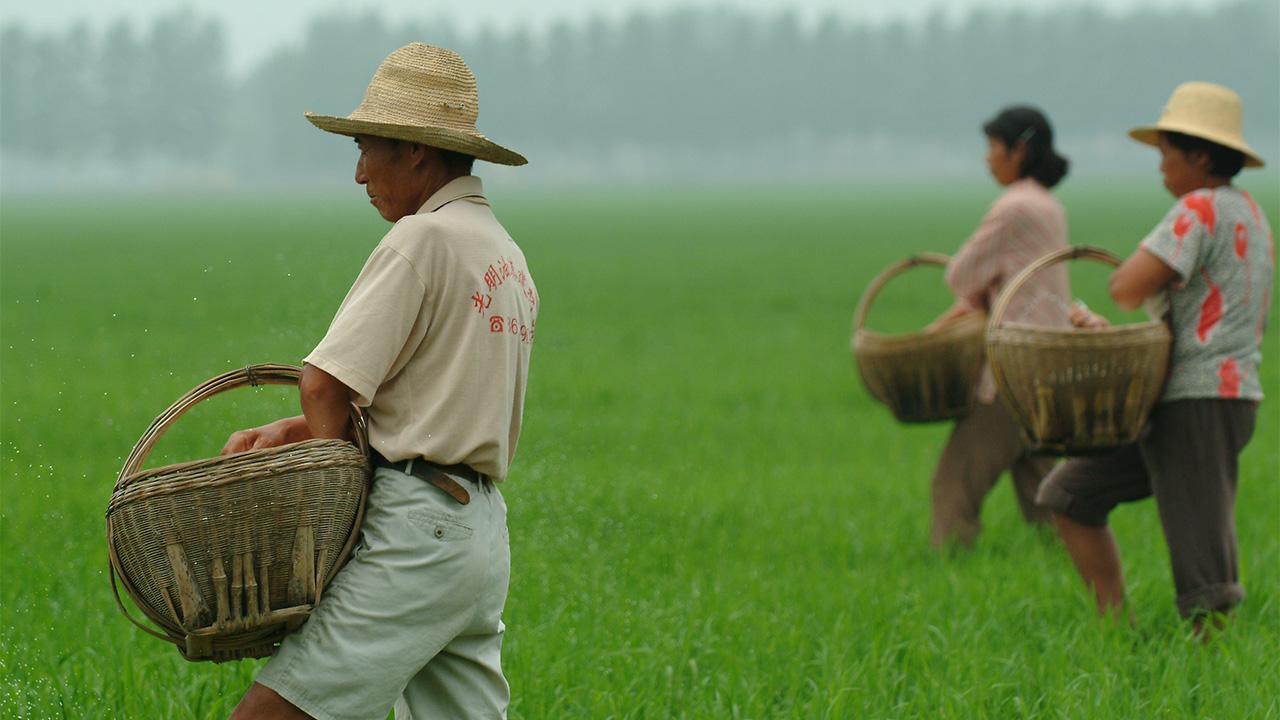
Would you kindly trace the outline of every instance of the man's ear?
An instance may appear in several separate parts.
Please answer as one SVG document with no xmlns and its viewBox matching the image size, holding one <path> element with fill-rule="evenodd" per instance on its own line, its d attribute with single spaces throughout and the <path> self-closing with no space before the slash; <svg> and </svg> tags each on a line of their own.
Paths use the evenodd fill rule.
<svg viewBox="0 0 1280 720">
<path fill-rule="evenodd" d="M 435 150 L 425 145 L 418 143 L 407 143 L 412 166 L 416 169 L 423 169 L 434 161 L 435 157 Z"/>
</svg>

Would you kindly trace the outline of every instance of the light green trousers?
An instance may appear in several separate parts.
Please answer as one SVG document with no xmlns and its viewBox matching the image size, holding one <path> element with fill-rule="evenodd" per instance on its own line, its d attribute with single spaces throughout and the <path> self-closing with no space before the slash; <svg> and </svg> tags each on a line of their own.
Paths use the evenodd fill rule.
<svg viewBox="0 0 1280 720">
<path fill-rule="evenodd" d="M 494 483 L 455 478 L 472 496 L 465 507 L 420 478 L 385 468 L 375 470 L 359 544 L 349 562 L 332 581 L 306 625 L 286 639 L 256 679 L 319 720 L 384 720 L 394 705 L 396 720 L 444 718 L 503 718 L 506 714 L 510 691 L 501 670 L 502 613 L 509 583 L 510 563 L 505 503 Z"/>
</svg>

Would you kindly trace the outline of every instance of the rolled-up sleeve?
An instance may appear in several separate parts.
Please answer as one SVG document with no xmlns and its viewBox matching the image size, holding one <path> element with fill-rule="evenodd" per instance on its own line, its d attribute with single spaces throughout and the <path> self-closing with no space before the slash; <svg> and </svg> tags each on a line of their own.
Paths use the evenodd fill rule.
<svg viewBox="0 0 1280 720">
<path fill-rule="evenodd" d="M 989 289 L 1001 282 L 1003 263 L 999 262 L 1009 222 L 1007 211 L 996 204 L 987 214 L 980 225 L 949 262 L 946 271 L 946 282 L 956 297 L 976 307 L 987 307 Z"/>
<path fill-rule="evenodd" d="M 371 404 L 379 386 L 385 381 L 420 318 L 426 285 L 407 258 L 391 247 L 380 245 L 372 254 L 346 296 L 323 339 L 303 361 L 325 371 L 348 386 L 358 395 L 357 404 L 364 406 Z"/>
</svg>

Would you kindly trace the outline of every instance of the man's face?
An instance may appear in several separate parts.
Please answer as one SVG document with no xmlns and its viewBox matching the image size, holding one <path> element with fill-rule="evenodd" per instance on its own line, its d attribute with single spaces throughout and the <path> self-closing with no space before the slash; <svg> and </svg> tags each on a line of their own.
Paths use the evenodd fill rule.
<svg viewBox="0 0 1280 720">
<path fill-rule="evenodd" d="M 385 219 L 393 223 L 406 216 L 416 213 L 424 200 L 422 196 L 422 179 L 415 167 L 415 158 L 408 144 L 384 138 L 360 135 L 355 137 L 359 153 L 355 174 L 355 182 L 364 186 L 372 204 Z"/>
</svg>

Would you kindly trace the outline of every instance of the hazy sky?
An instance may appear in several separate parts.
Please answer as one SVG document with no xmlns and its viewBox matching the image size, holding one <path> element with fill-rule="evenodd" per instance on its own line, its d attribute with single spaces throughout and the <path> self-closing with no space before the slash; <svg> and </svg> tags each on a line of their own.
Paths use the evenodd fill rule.
<svg viewBox="0 0 1280 720">
<path fill-rule="evenodd" d="M 377 7 L 386 19 L 448 17 L 465 30 L 484 24 L 504 28 L 518 23 L 540 28 L 561 19 L 575 21 L 593 16 L 620 17 L 637 8 L 661 9 L 676 6 L 726 6 L 768 13 L 792 10 L 808 21 L 832 12 L 846 18 L 876 22 L 892 18 L 917 19 L 938 8 L 952 15 L 980 6 L 1019 6 L 1032 10 L 1089 2 L 1113 12 L 1126 12 L 1143 7 L 1194 6 L 1201 10 L 1220 4 L 1226 0 L 992 0 L 736 0 L 462 0 L 452 3 L 427 0 L 318 0 L 311 2 L 280 2 L 276 0 L 224 0 L 192 2 L 177 0 L 11 0 L 0 5 L 0 21 L 20 21 L 34 29 L 58 29 L 77 19 L 86 19 L 94 28 L 121 17 L 144 22 L 160 13 L 185 6 L 196 8 L 201 14 L 221 19 L 227 30 L 232 69 L 242 70 L 279 45 L 299 39 L 306 20 L 325 11 L 357 12 Z"/>
</svg>

